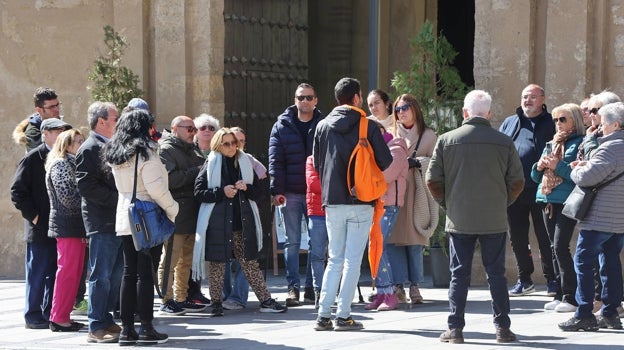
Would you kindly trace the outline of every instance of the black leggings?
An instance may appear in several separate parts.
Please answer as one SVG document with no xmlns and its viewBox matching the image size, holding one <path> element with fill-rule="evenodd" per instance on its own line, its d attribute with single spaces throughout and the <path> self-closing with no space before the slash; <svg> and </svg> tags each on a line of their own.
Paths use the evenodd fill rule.
<svg viewBox="0 0 624 350">
<path fill-rule="evenodd" d="M 122 236 L 124 263 L 123 277 L 121 285 L 121 294 L 120 299 L 121 313 L 121 317 L 123 325 L 128 326 L 134 324 L 134 312 L 138 313 L 142 325 L 151 325 L 153 319 L 154 285 L 152 273 L 153 266 L 151 257 L 146 254 L 137 252 L 134 247 L 132 236 Z"/>
</svg>

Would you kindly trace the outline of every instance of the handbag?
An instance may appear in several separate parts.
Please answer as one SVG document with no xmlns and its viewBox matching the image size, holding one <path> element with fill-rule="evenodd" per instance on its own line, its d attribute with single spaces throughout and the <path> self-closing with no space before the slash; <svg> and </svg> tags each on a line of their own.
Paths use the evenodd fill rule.
<svg viewBox="0 0 624 350">
<path fill-rule="evenodd" d="M 564 203 L 562 214 L 570 218 L 580 221 L 584 219 L 588 213 L 592 205 L 597 193 L 600 189 L 621 177 L 624 173 L 624 171 L 615 177 L 607 181 L 592 187 L 581 187 L 576 185 Z"/>
<path fill-rule="evenodd" d="M 135 249 L 140 252 L 148 252 L 150 248 L 161 244 L 167 241 L 174 232 L 175 226 L 173 222 L 168 218 L 164 210 L 157 204 L 153 202 L 136 199 L 137 176 L 139 156 L 137 152 L 134 173 L 134 181 L 132 198 L 128 210 L 131 231 Z"/>
</svg>

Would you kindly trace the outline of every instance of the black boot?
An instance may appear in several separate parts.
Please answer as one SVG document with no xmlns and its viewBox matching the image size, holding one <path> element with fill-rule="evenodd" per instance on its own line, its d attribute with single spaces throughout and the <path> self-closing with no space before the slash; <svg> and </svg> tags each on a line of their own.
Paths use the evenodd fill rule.
<svg viewBox="0 0 624 350">
<path fill-rule="evenodd" d="M 134 324 L 130 325 L 124 325 L 120 334 L 119 339 L 119 345 L 122 346 L 126 346 L 135 345 L 139 339 L 139 335 L 137 333 L 135 329 Z"/>
<path fill-rule="evenodd" d="M 142 324 L 138 336 L 138 340 L 137 345 L 146 345 L 161 344 L 167 342 L 168 338 L 168 335 L 163 333 L 158 333 L 154 328 L 152 324 Z"/>
</svg>

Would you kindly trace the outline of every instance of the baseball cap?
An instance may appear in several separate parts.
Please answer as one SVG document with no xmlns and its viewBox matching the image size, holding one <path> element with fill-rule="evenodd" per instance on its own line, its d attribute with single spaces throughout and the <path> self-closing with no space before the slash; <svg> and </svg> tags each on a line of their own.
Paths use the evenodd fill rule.
<svg viewBox="0 0 624 350">
<path fill-rule="evenodd" d="M 57 118 L 49 118 L 42 121 L 40 128 L 41 131 L 47 130 L 62 129 L 71 129 L 72 127 L 71 125 Z"/>
</svg>

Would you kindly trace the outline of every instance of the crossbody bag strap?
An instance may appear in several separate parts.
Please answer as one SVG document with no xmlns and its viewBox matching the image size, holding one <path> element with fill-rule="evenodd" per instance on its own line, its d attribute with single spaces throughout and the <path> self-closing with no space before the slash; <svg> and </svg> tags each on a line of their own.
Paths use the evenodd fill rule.
<svg viewBox="0 0 624 350">
<path fill-rule="evenodd" d="M 136 199 L 136 193 L 138 178 L 137 180 L 138 170 L 139 153 L 137 153 L 136 156 L 136 158 L 134 170 L 134 178 L 133 191 L 132 196 L 131 203 L 134 203 Z"/>
<path fill-rule="evenodd" d="M 593 191 L 597 191 L 601 189 L 603 187 L 609 184 L 618 179 L 624 175 L 624 172 L 622 172 L 615 177 L 603 183 L 597 185 L 592 188 Z"/>
<path fill-rule="evenodd" d="M 418 138 L 417 143 L 413 152 L 411 158 L 416 158 L 416 154 L 418 149 L 421 142 L 422 136 L 422 134 L 420 134 Z"/>
</svg>

